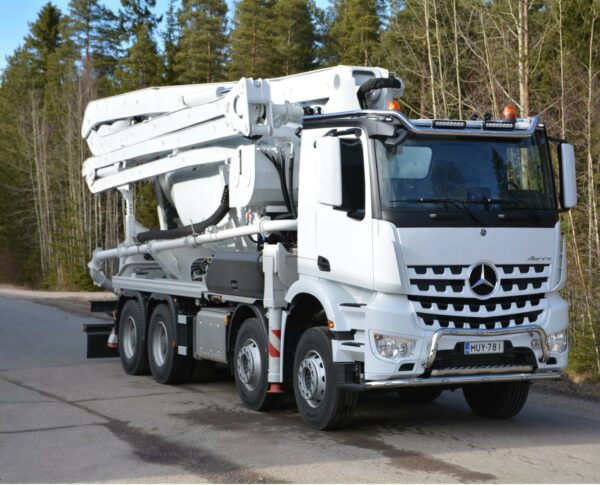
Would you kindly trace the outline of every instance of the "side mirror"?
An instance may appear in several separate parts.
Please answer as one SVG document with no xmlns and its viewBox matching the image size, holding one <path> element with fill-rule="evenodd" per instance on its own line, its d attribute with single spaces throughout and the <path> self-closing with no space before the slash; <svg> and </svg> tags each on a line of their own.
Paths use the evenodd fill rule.
<svg viewBox="0 0 600 485">
<path fill-rule="evenodd" d="M 564 209 L 571 209 L 576 205 L 577 201 L 576 173 L 575 168 L 575 155 L 573 145 L 566 143 L 561 143 L 558 148 L 558 153 L 560 166 L 561 180 L 561 204 Z"/>
<path fill-rule="evenodd" d="M 320 175 L 319 200 L 320 203 L 333 206 L 340 206 L 342 203 L 342 181 L 341 158 L 341 151 L 340 138 L 333 136 L 326 136 L 317 140 L 317 150 L 319 158 Z"/>
</svg>

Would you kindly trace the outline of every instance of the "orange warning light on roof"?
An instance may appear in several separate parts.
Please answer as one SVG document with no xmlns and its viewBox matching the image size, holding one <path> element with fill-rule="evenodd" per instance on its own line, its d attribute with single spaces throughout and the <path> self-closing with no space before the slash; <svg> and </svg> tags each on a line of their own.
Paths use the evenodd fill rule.
<svg viewBox="0 0 600 485">
<path fill-rule="evenodd" d="M 398 99 L 396 98 L 392 99 L 394 100 L 388 102 L 387 107 L 388 110 L 401 111 L 401 105 Z"/>
<path fill-rule="evenodd" d="M 504 107 L 502 114 L 505 120 L 513 121 L 517 118 L 518 114 L 517 109 L 514 105 L 510 104 L 509 104 Z"/>
</svg>

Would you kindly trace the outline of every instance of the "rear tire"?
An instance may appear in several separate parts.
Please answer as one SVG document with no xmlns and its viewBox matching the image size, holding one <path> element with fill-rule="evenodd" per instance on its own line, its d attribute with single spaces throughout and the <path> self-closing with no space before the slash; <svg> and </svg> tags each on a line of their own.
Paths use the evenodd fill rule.
<svg viewBox="0 0 600 485">
<path fill-rule="evenodd" d="M 357 401 L 357 393 L 337 387 L 334 373 L 330 333 L 326 327 L 317 327 L 306 330 L 299 341 L 295 355 L 293 371 L 295 400 L 300 414 L 309 425 L 321 430 L 330 430 L 342 427 L 350 421 Z"/>
<path fill-rule="evenodd" d="M 407 402 L 424 403 L 431 402 L 439 398 L 443 391 L 443 389 L 435 387 L 420 387 L 412 389 L 402 389 L 397 392 L 402 400 Z"/>
<path fill-rule="evenodd" d="M 237 336 L 235 345 L 233 366 L 236 385 L 240 399 L 248 407 L 257 411 L 266 411 L 279 406 L 282 401 L 282 394 L 268 394 L 268 366 L 269 360 L 267 350 L 268 345 L 265 326 L 256 318 L 249 318 L 243 322 Z"/>
<path fill-rule="evenodd" d="M 194 361 L 189 357 L 177 354 L 175 321 L 168 306 L 160 303 L 154 310 L 150 320 L 148 334 L 148 353 L 150 366 L 152 374 L 155 380 L 162 384 L 173 384 L 182 383 L 188 380 L 193 369 Z"/>
<path fill-rule="evenodd" d="M 511 418 L 520 412 L 527 400 L 530 383 L 526 381 L 517 381 L 515 382 L 501 382 L 469 385 L 463 387 L 463 393 L 466 400 L 473 413 L 481 417 L 496 419 L 506 419 Z"/>
<path fill-rule="evenodd" d="M 146 341 L 146 326 L 142 309 L 136 299 L 131 299 L 126 301 L 121 311 L 119 319 L 119 354 L 122 366 L 126 373 L 132 375 L 147 375 L 150 371 L 147 352 Z"/>
</svg>

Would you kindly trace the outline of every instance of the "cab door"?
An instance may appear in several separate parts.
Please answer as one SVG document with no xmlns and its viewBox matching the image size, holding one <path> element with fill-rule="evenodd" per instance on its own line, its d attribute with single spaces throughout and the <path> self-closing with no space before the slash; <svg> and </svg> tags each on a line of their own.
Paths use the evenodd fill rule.
<svg viewBox="0 0 600 485">
<path fill-rule="evenodd" d="M 371 193 L 369 180 L 368 153 L 369 140 L 361 130 L 355 130 L 356 134 L 339 136 L 340 142 L 342 202 L 337 207 L 317 202 L 316 224 L 317 276 L 369 289 L 373 288 L 372 226 Z M 339 128 L 341 134 L 350 130 Z"/>
</svg>

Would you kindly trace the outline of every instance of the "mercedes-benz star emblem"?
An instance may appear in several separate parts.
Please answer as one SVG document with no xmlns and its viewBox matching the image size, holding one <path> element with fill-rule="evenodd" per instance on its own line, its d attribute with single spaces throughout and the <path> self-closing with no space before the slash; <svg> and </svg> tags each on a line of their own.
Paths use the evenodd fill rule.
<svg viewBox="0 0 600 485">
<path fill-rule="evenodd" d="M 495 290 L 498 282 L 498 277 L 494 267 L 486 263 L 482 263 L 476 265 L 472 270 L 469 279 L 469 285 L 474 293 L 480 296 L 488 296 Z"/>
</svg>

